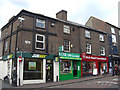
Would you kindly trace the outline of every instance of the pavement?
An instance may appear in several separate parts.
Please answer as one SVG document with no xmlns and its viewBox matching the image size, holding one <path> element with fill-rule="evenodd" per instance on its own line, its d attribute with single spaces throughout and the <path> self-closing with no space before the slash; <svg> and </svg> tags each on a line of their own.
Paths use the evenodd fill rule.
<svg viewBox="0 0 120 90">
<path fill-rule="evenodd" d="M 80 79 L 69 80 L 56 82 L 51 82 L 39 84 L 25 85 L 17 87 L 14 87 L 6 82 L 3 81 L 2 89 L 3 88 L 49 88 L 47 87 L 51 88 L 50 87 L 62 85 L 75 83 L 80 82 L 88 81 L 102 78 L 109 77 L 114 77 L 109 74 L 106 75 L 92 76 L 80 78 Z"/>
</svg>

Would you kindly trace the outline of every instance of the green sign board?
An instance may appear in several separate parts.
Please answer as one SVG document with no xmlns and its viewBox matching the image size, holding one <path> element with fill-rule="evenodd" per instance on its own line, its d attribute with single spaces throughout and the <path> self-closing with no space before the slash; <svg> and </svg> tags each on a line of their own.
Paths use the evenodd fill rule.
<svg viewBox="0 0 120 90">
<path fill-rule="evenodd" d="M 2 59 L 3 60 L 13 59 L 15 57 L 15 53 L 11 53 L 13 54 L 3 56 Z"/>
<path fill-rule="evenodd" d="M 19 57 L 20 56 L 24 58 L 35 58 L 48 59 L 55 59 L 54 55 L 52 54 L 47 55 L 45 54 L 39 54 L 27 52 L 20 52 L 20 51 L 16 53 L 16 57 Z M 11 53 L 13 54 L 3 56 L 2 59 L 2 60 L 6 60 L 15 58 L 15 53 Z"/>
<path fill-rule="evenodd" d="M 75 53 L 71 53 L 59 52 L 59 55 L 60 59 L 65 59 L 78 60 L 82 60 L 82 58 L 80 58 L 80 54 Z"/>
<path fill-rule="evenodd" d="M 60 46 L 59 49 L 59 51 L 63 51 L 63 46 Z"/>
</svg>

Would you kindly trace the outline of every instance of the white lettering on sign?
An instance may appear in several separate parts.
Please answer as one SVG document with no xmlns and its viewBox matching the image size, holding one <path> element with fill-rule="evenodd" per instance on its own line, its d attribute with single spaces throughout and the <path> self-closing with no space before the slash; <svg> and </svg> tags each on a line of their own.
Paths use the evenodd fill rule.
<svg viewBox="0 0 120 90">
<path fill-rule="evenodd" d="M 35 58 L 39 58 L 39 54 L 33 54 L 33 56 L 31 57 Z"/>
<path fill-rule="evenodd" d="M 101 60 L 107 60 L 107 58 L 101 57 L 97 57 L 93 56 L 95 57 L 91 56 L 83 56 L 84 59 L 91 59 L 96 60 L 94 59 Z"/>
<path fill-rule="evenodd" d="M 60 51 L 59 56 L 65 57 L 69 57 L 80 58 L 80 57 L 77 53 L 77 55 L 73 53 L 61 53 Z"/>
</svg>

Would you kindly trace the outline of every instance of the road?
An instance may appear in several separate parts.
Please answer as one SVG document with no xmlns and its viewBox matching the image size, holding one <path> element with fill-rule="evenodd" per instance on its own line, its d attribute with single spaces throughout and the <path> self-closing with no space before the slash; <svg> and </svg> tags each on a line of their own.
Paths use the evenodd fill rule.
<svg viewBox="0 0 120 90">
<path fill-rule="evenodd" d="M 112 77 L 107 77 L 93 80 L 81 82 L 77 82 L 75 83 L 62 85 L 49 87 L 47 88 L 118 88 L 119 83 L 118 82 L 118 77 L 114 76 Z"/>
</svg>

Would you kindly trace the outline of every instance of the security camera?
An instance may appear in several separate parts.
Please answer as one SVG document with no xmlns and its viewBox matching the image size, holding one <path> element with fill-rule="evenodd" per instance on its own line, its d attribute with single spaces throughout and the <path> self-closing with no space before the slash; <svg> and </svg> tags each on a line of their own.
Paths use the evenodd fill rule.
<svg viewBox="0 0 120 90">
<path fill-rule="evenodd" d="M 17 19 L 21 22 L 25 20 L 24 18 L 20 17 Z"/>
</svg>

